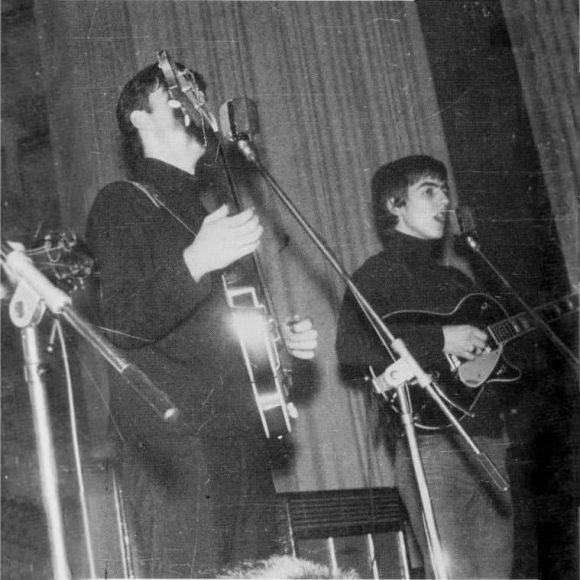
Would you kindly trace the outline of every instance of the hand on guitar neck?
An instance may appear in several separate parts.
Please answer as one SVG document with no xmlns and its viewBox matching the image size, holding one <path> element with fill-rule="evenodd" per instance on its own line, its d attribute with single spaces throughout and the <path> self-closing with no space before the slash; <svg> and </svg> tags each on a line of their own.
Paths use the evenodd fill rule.
<svg viewBox="0 0 580 580">
<path fill-rule="evenodd" d="M 310 318 L 306 318 L 302 319 L 298 316 L 293 316 L 286 321 L 282 328 L 282 335 L 286 348 L 290 354 L 296 358 L 304 360 L 310 360 L 314 358 L 318 340 L 318 332 L 316 331 Z"/>
</svg>

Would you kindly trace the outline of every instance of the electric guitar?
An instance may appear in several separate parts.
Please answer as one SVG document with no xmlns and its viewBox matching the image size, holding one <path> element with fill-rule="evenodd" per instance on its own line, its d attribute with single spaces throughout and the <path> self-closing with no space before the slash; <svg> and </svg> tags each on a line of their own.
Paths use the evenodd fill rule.
<svg viewBox="0 0 580 580">
<path fill-rule="evenodd" d="M 532 316 L 527 311 L 510 317 L 500 303 L 490 296 L 483 294 L 470 294 L 462 299 L 452 312 L 443 314 L 426 311 L 397 311 L 382 318 L 387 325 L 395 322 L 436 323 L 443 325 L 471 324 L 484 330 L 489 337 L 486 350 L 474 360 L 462 360 L 450 355 L 441 358 L 441 362 L 426 370 L 435 378 L 440 390 L 439 395 L 447 402 L 455 416 L 460 420 L 471 415 L 487 384 L 514 382 L 522 376 L 521 370 L 509 363 L 503 355 L 504 348 L 509 342 L 534 330 L 537 326 Z M 444 422 L 448 421 L 440 411 L 431 412 L 435 404 L 428 395 L 418 388 L 414 388 L 410 390 L 416 419 L 416 426 L 426 430 L 436 430 L 449 426 Z M 578 311 L 578 294 L 574 293 L 538 307 L 534 310 L 547 324 Z"/>
<path fill-rule="evenodd" d="M 297 415 L 294 405 L 288 401 L 289 391 L 289 374 L 282 366 L 279 355 L 283 342 L 277 324 L 273 304 L 266 287 L 258 258 L 255 253 L 244 261 L 253 271 L 251 277 L 239 267 L 229 268 L 222 276 L 223 285 L 226 301 L 231 310 L 234 330 L 241 349 L 248 378 L 266 437 L 280 439 L 291 432 L 292 421 Z M 195 73 L 182 67 L 177 68 L 165 50 L 157 53 L 160 68 L 163 72 L 168 85 L 170 100 L 179 104 L 187 127 L 192 121 L 204 129 L 210 129 L 216 134 L 218 130 L 217 122 L 207 106 L 204 93 L 197 84 Z M 237 211 L 242 211 L 242 204 L 237 194 L 221 146 L 217 149 L 222 158 L 224 169 L 229 183 L 231 202 Z"/>
</svg>

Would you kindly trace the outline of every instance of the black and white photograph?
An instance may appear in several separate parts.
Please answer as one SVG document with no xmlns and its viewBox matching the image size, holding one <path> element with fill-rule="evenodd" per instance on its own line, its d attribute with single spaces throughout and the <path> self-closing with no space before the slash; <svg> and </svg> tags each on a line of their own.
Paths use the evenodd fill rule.
<svg viewBox="0 0 580 580">
<path fill-rule="evenodd" d="M 259 578 L 476 579 L 578 580 L 580 572 L 580 362 L 578 313 L 580 164 L 580 24 L 578 0 L 1 0 L 1 123 L 1 577 L 12 580 Z"/>
</svg>

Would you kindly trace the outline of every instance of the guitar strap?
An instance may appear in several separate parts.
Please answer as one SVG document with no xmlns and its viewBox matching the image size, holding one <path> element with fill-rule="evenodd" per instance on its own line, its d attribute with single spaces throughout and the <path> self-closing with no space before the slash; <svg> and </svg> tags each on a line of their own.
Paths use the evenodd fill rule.
<svg viewBox="0 0 580 580">
<path fill-rule="evenodd" d="M 154 187 L 149 185 L 149 189 L 139 182 L 131 181 L 126 181 L 138 189 L 158 208 L 162 208 L 167 212 L 188 231 L 195 236 L 197 235 L 195 231 L 178 215 L 169 208 L 160 198 Z"/>
<path fill-rule="evenodd" d="M 149 191 L 145 186 L 138 182 L 134 181 L 129 181 L 127 182 L 131 184 L 134 186 L 147 196 L 150 201 L 157 207 L 161 207 L 160 203 L 158 200 L 158 196 L 151 193 Z"/>
</svg>

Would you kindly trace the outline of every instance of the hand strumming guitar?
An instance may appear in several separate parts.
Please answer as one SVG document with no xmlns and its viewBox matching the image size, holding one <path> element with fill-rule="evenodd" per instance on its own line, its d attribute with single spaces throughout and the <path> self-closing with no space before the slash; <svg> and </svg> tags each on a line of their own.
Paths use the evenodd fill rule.
<svg viewBox="0 0 580 580">
<path fill-rule="evenodd" d="M 444 336 L 444 353 L 452 355 L 468 360 L 473 360 L 478 356 L 482 354 L 486 349 L 487 334 L 475 326 L 465 324 L 463 325 L 450 325 L 442 327 Z"/>
<path fill-rule="evenodd" d="M 223 205 L 205 218 L 196 239 L 183 252 L 184 260 L 194 280 L 198 281 L 209 272 L 222 269 L 256 250 L 263 232 L 263 227 L 253 209 L 247 209 L 233 216 L 229 216 L 229 209 L 227 205 Z"/>
</svg>

